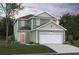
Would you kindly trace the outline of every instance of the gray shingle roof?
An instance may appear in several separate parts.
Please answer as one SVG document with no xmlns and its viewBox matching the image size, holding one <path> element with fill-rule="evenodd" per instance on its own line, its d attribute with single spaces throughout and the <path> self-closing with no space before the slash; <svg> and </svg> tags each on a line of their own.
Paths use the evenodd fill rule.
<svg viewBox="0 0 79 59">
<path fill-rule="evenodd" d="M 35 15 L 30 14 L 19 18 L 17 19 L 27 19 Z"/>
</svg>

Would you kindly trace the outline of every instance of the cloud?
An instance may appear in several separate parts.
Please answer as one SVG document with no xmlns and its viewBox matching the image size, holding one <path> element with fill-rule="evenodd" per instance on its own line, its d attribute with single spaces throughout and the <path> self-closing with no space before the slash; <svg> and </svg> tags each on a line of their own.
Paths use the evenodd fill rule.
<svg viewBox="0 0 79 59">
<path fill-rule="evenodd" d="M 42 12 L 47 12 L 56 17 L 59 17 L 63 15 L 64 14 L 68 13 L 75 14 L 79 14 L 79 4 L 77 3 L 27 3 L 22 5 L 25 7 L 23 11 L 20 11 L 18 17 L 29 14 L 35 14 L 36 15 Z"/>
</svg>

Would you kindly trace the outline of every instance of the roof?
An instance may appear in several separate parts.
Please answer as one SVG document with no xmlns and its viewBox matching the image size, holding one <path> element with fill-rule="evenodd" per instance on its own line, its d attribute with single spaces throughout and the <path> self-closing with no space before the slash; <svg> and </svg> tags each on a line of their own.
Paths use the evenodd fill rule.
<svg viewBox="0 0 79 59">
<path fill-rule="evenodd" d="M 50 14 L 46 12 L 43 12 L 39 14 L 34 17 L 40 17 L 41 14 L 42 15 L 46 14 L 48 17 L 54 18 L 56 18 L 50 15 Z M 41 16 L 42 17 L 44 16 Z"/>
<path fill-rule="evenodd" d="M 47 12 L 44 12 L 37 15 L 36 16 L 32 14 L 29 14 L 29 15 L 23 16 L 17 19 L 17 20 L 20 20 L 20 19 L 29 19 L 29 18 L 35 18 L 35 17 L 43 17 L 45 13 L 46 14 L 46 17 L 43 18 L 46 18 L 47 17 L 47 18 L 56 18 L 47 13 Z M 39 15 L 42 15 L 42 16 Z M 48 16 L 48 17 L 47 17 Z"/>
<path fill-rule="evenodd" d="M 29 18 L 35 16 L 32 14 L 28 14 L 30 15 L 23 16 L 19 18 L 16 19 L 14 23 L 16 23 L 17 20 L 22 20 L 20 19 L 28 20 Z"/>
<path fill-rule="evenodd" d="M 20 19 L 28 19 L 33 16 L 35 15 L 30 14 L 19 18 L 18 17 L 18 21 Z"/>
<path fill-rule="evenodd" d="M 36 15 L 31 14 L 24 16 L 21 17 L 16 20 L 15 19 L 15 24 L 17 20 L 28 20 L 32 18 L 41 18 L 39 17 L 44 18 L 52 18 L 57 19 L 46 12 L 43 12 L 39 14 L 35 16 Z M 43 17 L 44 14 L 45 16 L 45 14 L 49 17 Z M 41 15 L 41 16 L 40 17 L 40 15 Z"/>
<path fill-rule="evenodd" d="M 24 26 L 19 29 L 20 30 L 30 30 L 32 29 L 28 26 Z"/>
<path fill-rule="evenodd" d="M 44 23 L 40 25 L 34 27 L 33 29 L 37 28 L 47 23 Z"/>
<path fill-rule="evenodd" d="M 52 23 L 56 25 L 62 29 L 66 31 L 68 29 L 66 29 L 60 25 L 59 25 L 55 23 L 51 20 L 51 21 L 48 22 L 38 26 L 34 27 L 34 31 L 36 29 L 38 29 L 52 22 Z"/>
</svg>

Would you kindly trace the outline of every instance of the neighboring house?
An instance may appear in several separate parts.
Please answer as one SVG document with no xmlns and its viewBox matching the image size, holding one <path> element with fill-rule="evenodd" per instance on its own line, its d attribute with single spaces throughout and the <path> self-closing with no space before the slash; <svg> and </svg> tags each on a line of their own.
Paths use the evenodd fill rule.
<svg viewBox="0 0 79 59">
<path fill-rule="evenodd" d="M 14 27 L 15 39 L 16 41 L 22 43 L 23 44 L 27 44 L 31 42 L 42 44 L 63 44 L 65 40 L 65 31 L 66 29 L 59 25 L 59 20 L 53 17 L 47 13 L 45 12 L 42 13 L 36 16 L 32 15 L 28 15 L 23 17 L 18 18 L 15 23 Z"/>
</svg>

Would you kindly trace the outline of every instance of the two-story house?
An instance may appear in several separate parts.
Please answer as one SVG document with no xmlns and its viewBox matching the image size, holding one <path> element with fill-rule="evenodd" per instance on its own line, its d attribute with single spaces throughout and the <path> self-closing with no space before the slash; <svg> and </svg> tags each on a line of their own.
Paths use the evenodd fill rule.
<svg viewBox="0 0 79 59">
<path fill-rule="evenodd" d="M 15 23 L 14 27 L 15 39 L 16 41 L 21 43 L 24 44 L 29 44 L 27 43 L 32 42 L 42 44 L 63 44 L 65 40 L 65 31 L 66 29 L 60 25 L 59 24 L 59 20 L 45 12 L 44 12 L 40 14 L 39 14 L 36 16 L 32 15 L 32 14 L 22 17 L 18 18 Z"/>
</svg>

